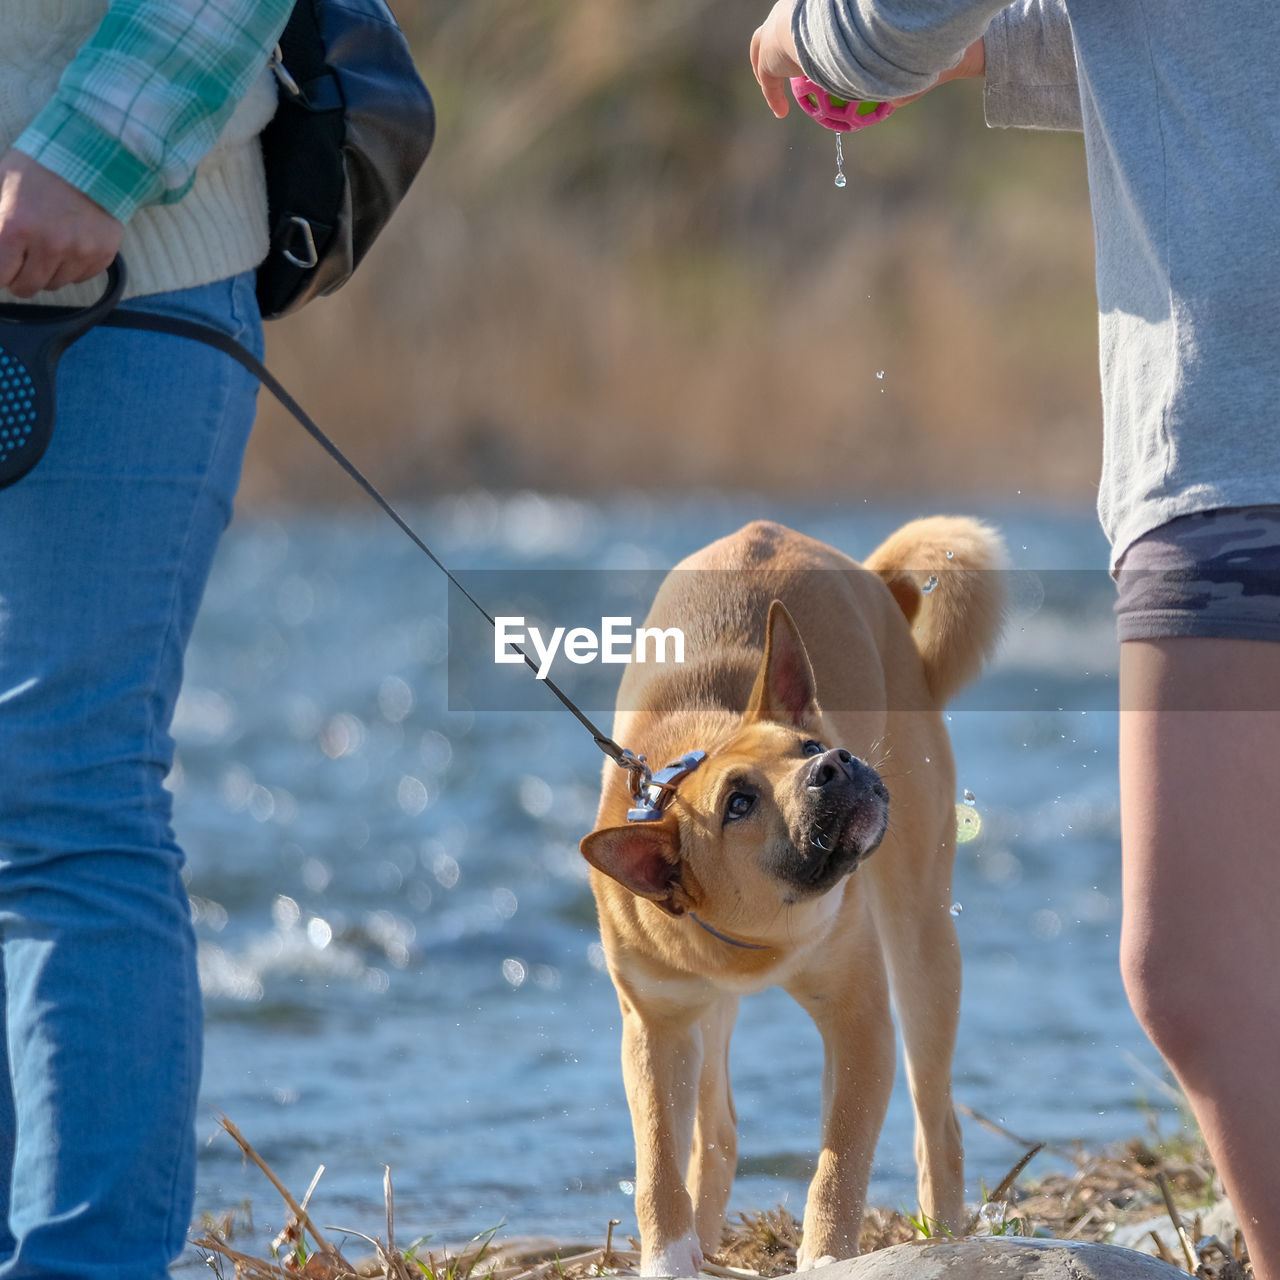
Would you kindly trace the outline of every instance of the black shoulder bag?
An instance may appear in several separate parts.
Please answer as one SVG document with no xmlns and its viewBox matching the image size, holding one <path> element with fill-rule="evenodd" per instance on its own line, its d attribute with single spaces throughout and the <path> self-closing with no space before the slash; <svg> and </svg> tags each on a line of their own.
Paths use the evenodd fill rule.
<svg viewBox="0 0 1280 1280">
<path fill-rule="evenodd" d="M 431 98 L 416 71 L 403 35 L 383 0 L 297 0 L 273 62 L 281 87 L 278 114 L 263 135 L 271 222 L 271 253 L 258 271 L 257 290 L 263 316 L 270 319 L 295 310 L 317 295 L 332 293 L 348 279 L 408 188 L 426 156 L 435 130 Z M 56 365 L 67 347 L 96 324 L 168 333 L 213 345 L 244 364 L 298 415 L 301 411 L 256 359 L 216 329 L 172 317 L 113 310 L 124 288 L 124 265 L 118 257 L 110 269 L 102 298 L 81 309 L 20 303 L 0 304 L 0 490 L 24 477 L 44 454 L 55 422 Z"/>
<path fill-rule="evenodd" d="M 432 144 L 435 122 L 433 102 L 413 63 L 407 42 L 384 0 L 297 0 L 271 63 L 279 83 L 279 106 L 262 136 L 268 191 L 271 248 L 257 275 L 257 294 L 264 318 L 276 318 L 340 287 L 350 276 L 412 183 Z"/>
</svg>

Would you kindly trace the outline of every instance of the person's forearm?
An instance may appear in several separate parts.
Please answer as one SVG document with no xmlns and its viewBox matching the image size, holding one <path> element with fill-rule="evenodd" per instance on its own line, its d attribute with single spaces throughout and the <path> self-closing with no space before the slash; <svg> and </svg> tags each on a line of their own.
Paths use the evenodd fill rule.
<svg viewBox="0 0 1280 1280">
<path fill-rule="evenodd" d="M 831 91 L 855 99 L 900 99 L 925 91 L 946 71 L 954 67 L 1007 0 L 798 0 L 792 29 L 800 62 L 808 76 Z"/>
<path fill-rule="evenodd" d="M 986 72 L 985 106 L 987 122 L 992 126 L 1069 130 L 1079 130 L 1082 126 L 1075 52 L 1065 0 L 1019 0 L 994 16 L 985 38 Z"/>
<path fill-rule="evenodd" d="M 190 184 L 198 161 L 212 147 L 235 106 L 264 65 L 292 7 L 292 0 L 113 0 L 101 25 L 64 72 L 56 93 L 14 146 L 83 192 L 122 222 L 140 205 L 178 198 Z"/>
</svg>

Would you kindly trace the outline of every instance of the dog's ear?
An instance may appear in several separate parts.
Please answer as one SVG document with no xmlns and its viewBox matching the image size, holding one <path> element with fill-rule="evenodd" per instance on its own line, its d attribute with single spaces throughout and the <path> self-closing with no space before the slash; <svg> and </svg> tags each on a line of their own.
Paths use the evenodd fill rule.
<svg viewBox="0 0 1280 1280">
<path fill-rule="evenodd" d="M 666 822 L 628 824 L 593 831 L 580 841 L 580 851 L 588 862 L 635 894 L 651 901 L 673 916 L 683 915 L 689 905 L 680 882 L 680 866 L 678 852 L 678 828 Z"/>
<path fill-rule="evenodd" d="M 814 675 L 804 644 L 794 621 L 783 603 L 775 598 L 769 610 L 765 651 L 745 714 L 747 721 L 763 719 L 803 727 L 819 716 Z"/>
</svg>

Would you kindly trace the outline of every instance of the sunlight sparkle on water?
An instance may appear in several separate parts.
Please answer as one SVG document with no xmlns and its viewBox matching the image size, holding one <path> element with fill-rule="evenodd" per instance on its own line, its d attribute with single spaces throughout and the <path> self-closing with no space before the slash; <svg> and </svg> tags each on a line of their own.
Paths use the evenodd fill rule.
<svg viewBox="0 0 1280 1280">
<path fill-rule="evenodd" d="M 979 835 L 982 825 L 981 817 L 977 810 L 967 802 L 956 806 L 957 824 L 957 842 L 961 844 L 969 843 Z"/>
</svg>

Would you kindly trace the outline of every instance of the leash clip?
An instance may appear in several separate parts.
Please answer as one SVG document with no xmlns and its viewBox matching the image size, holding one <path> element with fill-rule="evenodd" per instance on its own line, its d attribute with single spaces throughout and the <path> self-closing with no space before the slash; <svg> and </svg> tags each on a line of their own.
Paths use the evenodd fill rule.
<svg viewBox="0 0 1280 1280">
<path fill-rule="evenodd" d="M 633 799 L 639 801 L 652 778 L 652 774 L 648 766 L 644 755 L 637 756 L 627 748 L 621 748 L 618 755 L 613 756 L 615 764 L 628 771 L 628 787 Z"/>
<path fill-rule="evenodd" d="M 629 761 L 618 763 L 630 770 L 631 793 L 637 804 L 627 811 L 628 822 L 648 822 L 660 820 L 671 797 L 675 793 L 678 783 L 700 766 L 707 757 L 706 751 L 692 750 L 654 774 L 650 771 L 643 756 L 637 757 L 624 750 L 624 756 L 630 757 Z"/>
</svg>

